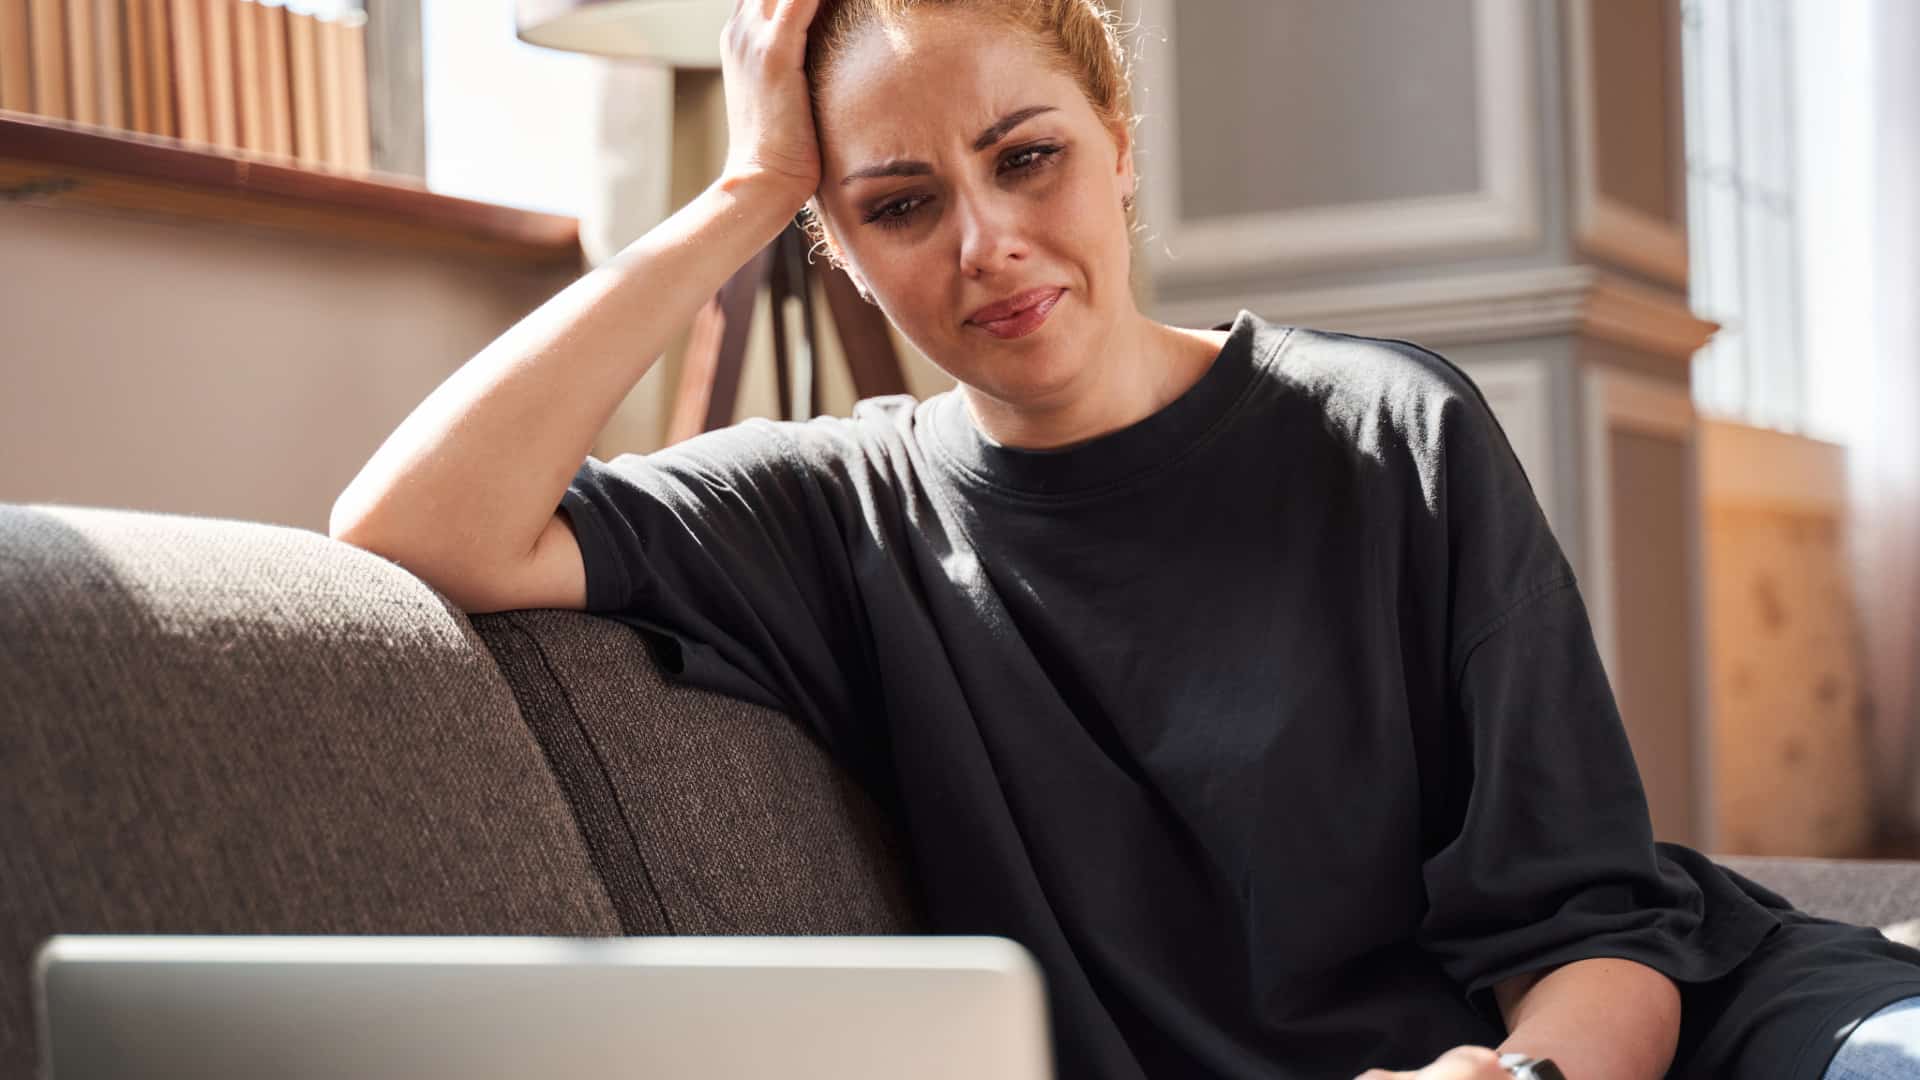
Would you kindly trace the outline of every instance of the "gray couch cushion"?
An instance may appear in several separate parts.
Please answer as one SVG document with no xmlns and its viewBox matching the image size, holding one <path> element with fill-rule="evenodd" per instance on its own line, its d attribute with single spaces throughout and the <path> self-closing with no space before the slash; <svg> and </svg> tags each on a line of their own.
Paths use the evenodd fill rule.
<svg viewBox="0 0 1920 1080">
<path fill-rule="evenodd" d="M 1801 909 L 1815 915 L 1868 926 L 1887 927 L 1920 917 L 1920 862 L 1716 855 L 1714 861 L 1776 892 Z"/>
<path fill-rule="evenodd" d="M 497 669 L 463 617 L 401 568 L 318 534 L 251 523 L 124 512 L 0 504 L 0 974 L 0 1076 L 30 1075 L 29 960 L 51 932 L 518 933 L 597 935 L 620 931 L 563 797 Z"/>
<path fill-rule="evenodd" d="M 629 933 L 712 934 L 874 934 L 915 932 L 920 925 L 897 831 L 804 728 L 779 712 L 664 681 L 638 633 L 615 621 L 566 611 L 523 611 L 477 616 L 473 623 L 495 653 L 572 800 L 602 876 L 612 885 Z"/>
</svg>

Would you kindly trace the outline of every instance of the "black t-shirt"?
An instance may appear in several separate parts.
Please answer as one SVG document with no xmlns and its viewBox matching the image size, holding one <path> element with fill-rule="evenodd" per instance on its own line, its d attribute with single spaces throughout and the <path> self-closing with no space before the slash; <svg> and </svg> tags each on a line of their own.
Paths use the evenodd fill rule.
<svg viewBox="0 0 1920 1080">
<path fill-rule="evenodd" d="M 1644 794 L 1571 570 L 1503 433 L 1471 380 L 1444 359 L 1410 344 L 1274 325 L 1242 310 L 1212 367 L 1179 398 L 1136 424 L 1062 451 L 1003 448 L 979 433 L 956 394 L 865 400 L 849 418 L 743 423 L 648 455 L 586 460 L 563 499 L 585 557 L 589 606 L 650 634 L 679 679 L 783 708 L 809 726 L 904 827 L 934 930 L 1005 935 L 1030 948 L 1043 967 L 1061 1078 L 1351 1076 L 1369 1067 L 1416 1069 L 1457 1044 L 1497 1045 L 1506 1034 L 1490 988 L 1506 976 L 1598 956 L 1635 959 L 1690 987 L 1719 983 L 1798 912 L 1688 848 L 1653 841 Z M 1728 1005 L 1689 1013 L 1683 1053 L 1747 1023 Z M 1806 1011 L 1767 1020 L 1771 1037 L 1797 1047 L 1819 1035 Z"/>
</svg>

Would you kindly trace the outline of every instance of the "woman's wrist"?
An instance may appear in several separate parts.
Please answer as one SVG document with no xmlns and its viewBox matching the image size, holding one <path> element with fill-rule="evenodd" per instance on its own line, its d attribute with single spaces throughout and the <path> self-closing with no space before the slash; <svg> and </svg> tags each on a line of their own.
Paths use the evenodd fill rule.
<svg viewBox="0 0 1920 1080">
<path fill-rule="evenodd" d="M 814 194 L 814 189 L 795 180 L 767 172 L 727 171 L 714 181 L 712 187 L 732 200 L 786 220 L 796 216 Z"/>
</svg>

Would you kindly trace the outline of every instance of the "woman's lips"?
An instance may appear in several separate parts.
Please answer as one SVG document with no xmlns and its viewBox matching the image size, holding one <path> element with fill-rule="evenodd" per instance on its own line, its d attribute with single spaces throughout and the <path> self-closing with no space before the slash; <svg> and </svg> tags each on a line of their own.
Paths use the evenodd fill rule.
<svg viewBox="0 0 1920 1080">
<path fill-rule="evenodd" d="M 974 321 L 974 325 L 999 338 L 1010 339 L 1022 337 L 1036 330 L 1043 324 L 1066 290 L 1056 288 L 1036 291 L 1037 302 L 1003 318 Z"/>
</svg>

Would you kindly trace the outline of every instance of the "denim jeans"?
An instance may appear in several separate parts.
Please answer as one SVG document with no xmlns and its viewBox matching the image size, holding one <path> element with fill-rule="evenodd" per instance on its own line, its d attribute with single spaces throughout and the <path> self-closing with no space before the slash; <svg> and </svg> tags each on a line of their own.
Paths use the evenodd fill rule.
<svg viewBox="0 0 1920 1080">
<path fill-rule="evenodd" d="M 1823 1080 L 1889 1080 L 1920 1077 L 1920 995 L 1893 1002 L 1862 1021 L 1847 1037 L 1835 1054 L 1823 1076 Z"/>
</svg>

